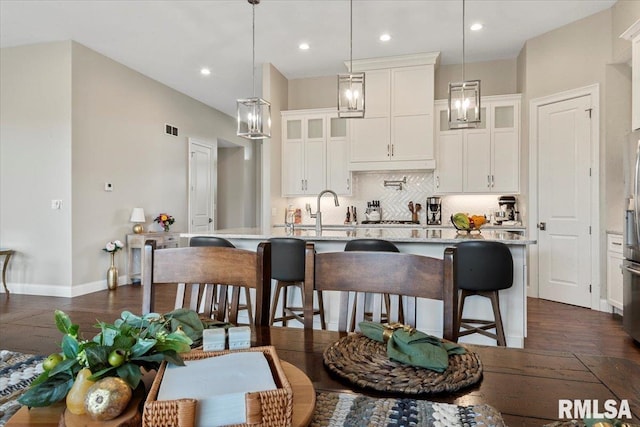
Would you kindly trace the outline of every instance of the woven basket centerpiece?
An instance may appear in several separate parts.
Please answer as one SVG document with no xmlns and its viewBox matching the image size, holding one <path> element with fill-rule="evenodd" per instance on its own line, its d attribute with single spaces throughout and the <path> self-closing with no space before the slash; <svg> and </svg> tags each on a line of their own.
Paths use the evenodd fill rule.
<svg viewBox="0 0 640 427">
<path fill-rule="evenodd" d="M 448 392 L 453 392 L 476 383 L 482 378 L 482 365 L 477 354 L 468 350 L 465 354 L 450 355 L 447 369 L 441 373 L 432 370 L 400 363 L 390 359 L 387 355 L 387 344 L 368 338 L 361 334 L 351 334 L 330 345 L 324 352 L 324 364 L 333 373 L 352 384 L 362 388 L 385 392 L 412 394 L 434 394 Z"/>
</svg>

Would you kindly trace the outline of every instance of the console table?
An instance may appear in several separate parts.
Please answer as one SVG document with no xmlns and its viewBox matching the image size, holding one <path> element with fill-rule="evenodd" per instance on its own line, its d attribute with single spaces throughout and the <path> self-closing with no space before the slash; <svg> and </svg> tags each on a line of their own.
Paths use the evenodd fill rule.
<svg viewBox="0 0 640 427">
<path fill-rule="evenodd" d="M 163 232 L 152 233 L 127 234 L 127 269 L 128 281 L 133 284 L 141 284 L 142 261 L 142 257 L 144 245 L 147 240 L 153 240 L 156 244 L 156 248 L 160 249 L 169 248 L 177 248 L 179 245 L 179 233 Z"/>
<path fill-rule="evenodd" d="M 10 249 L 6 249 L 0 248 L 0 256 L 4 256 L 3 266 L 2 271 L 2 281 L 6 295 L 10 293 L 6 283 L 6 273 L 11 256 L 13 255 L 15 251 Z"/>
</svg>

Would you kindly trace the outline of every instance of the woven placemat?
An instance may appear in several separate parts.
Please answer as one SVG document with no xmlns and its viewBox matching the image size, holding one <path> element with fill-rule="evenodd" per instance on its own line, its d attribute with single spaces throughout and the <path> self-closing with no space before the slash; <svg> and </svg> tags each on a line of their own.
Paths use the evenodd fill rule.
<svg viewBox="0 0 640 427">
<path fill-rule="evenodd" d="M 324 364 L 332 372 L 341 378 L 359 387 L 378 391 L 411 394 L 432 394 L 455 391 L 478 382 L 482 376 L 482 365 L 478 356 L 467 349 L 467 353 L 460 355 L 450 355 L 449 360 L 449 365 L 446 371 L 441 373 L 431 370 L 404 364 L 389 359 L 386 352 L 386 344 L 368 338 L 360 334 L 350 334 L 331 345 L 324 352 Z"/>
</svg>

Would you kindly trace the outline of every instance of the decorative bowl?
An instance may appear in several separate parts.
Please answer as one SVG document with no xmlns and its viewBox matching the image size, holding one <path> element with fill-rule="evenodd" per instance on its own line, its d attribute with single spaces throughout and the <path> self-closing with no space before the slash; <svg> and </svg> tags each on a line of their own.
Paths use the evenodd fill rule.
<svg viewBox="0 0 640 427">
<path fill-rule="evenodd" d="M 470 222 L 470 226 L 465 228 L 464 227 L 460 227 L 453 219 L 454 215 L 451 215 L 450 220 L 456 230 L 460 233 L 468 233 L 475 232 L 480 233 L 480 229 L 486 224 L 486 220 L 485 218 L 485 222 L 479 225 L 474 225 L 476 224 L 472 221 L 468 221 Z M 475 216 L 471 216 L 470 218 L 474 217 Z"/>
</svg>

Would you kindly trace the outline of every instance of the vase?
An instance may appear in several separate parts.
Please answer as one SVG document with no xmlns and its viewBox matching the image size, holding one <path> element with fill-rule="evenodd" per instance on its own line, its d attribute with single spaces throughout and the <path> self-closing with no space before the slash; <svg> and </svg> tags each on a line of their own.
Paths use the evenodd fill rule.
<svg viewBox="0 0 640 427">
<path fill-rule="evenodd" d="M 118 271 L 115 265 L 115 252 L 111 252 L 111 264 L 107 272 L 107 285 L 109 290 L 115 290 L 118 285 Z"/>
</svg>

